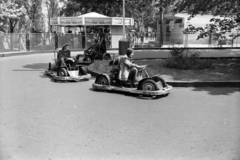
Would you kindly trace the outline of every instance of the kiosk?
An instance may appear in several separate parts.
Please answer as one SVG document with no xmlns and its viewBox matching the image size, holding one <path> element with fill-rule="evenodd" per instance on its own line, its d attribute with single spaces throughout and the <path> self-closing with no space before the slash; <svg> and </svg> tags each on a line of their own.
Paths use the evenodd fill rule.
<svg viewBox="0 0 240 160">
<path fill-rule="evenodd" d="M 82 39 L 80 43 L 81 44 L 79 48 L 85 48 L 89 46 L 93 41 L 94 35 L 96 33 L 92 32 L 93 29 L 102 27 L 104 30 L 105 34 L 109 35 L 106 40 L 107 42 L 107 48 L 118 48 L 119 46 L 119 40 L 122 39 L 123 33 L 123 18 L 121 17 L 110 17 L 94 12 L 89 12 L 91 13 L 84 14 L 80 16 L 76 17 L 55 17 L 50 19 L 50 25 L 54 26 L 58 26 L 57 27 L 58 32 L 60 26 L 60 32 L 66 32 L 66 28 L 70 27 L 73 28 L 73 27 L 79 29 L 82 37 L 86 36 L 84 37 L 86 38 L 80 38 Z M 125 25 L 128 26 L 133 26 L 134 24 L 134 19 L 132 18 L 125 18 Z M 83 44 L 88 44 L 84 47 Z M 82 42 L 85 41 L 85 43 Z"/>
</svg>

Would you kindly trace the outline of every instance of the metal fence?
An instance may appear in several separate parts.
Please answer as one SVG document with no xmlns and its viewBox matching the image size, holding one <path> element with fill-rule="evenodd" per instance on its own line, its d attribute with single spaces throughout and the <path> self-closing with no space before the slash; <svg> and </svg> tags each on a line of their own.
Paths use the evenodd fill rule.
<svg viewBox="0 0 240 160">
<path fill-rule="evenodd" d="M 89 48 L 94 42 L 94 38 L 96 38 L 95 34 L 78 34 L 58 34 L 56 35 L 52 33 L 11 33 L 13 34 L 5 33 L 0 33 L 0 52 L 25 51 L 36 51 L 53 50 L 57 47 L 61 47 L 66 43 L 70 43 L 72 48 L 71 49 L 77 50 Z M 197 40 L 197 34 L 192 34 L 187 35 L 182 33 L 172 33 L 170 34 L 168 33 L 163 36 L 164 38 L 162 46 L 160 44 L 157 37 L 160 35 L 152 36 L 144 36 L 136 34 L 130 38 L 128 36 L 130 46 L 134 48 L 160 48 L 158 47 L 166 48 L 170 48 L 175 46 L 190 47 L 188 48 L 197 47 L 210 47 L 208 48 L 217 47 L 240 47 L 240 38 L 219 40 L 215 40 L 211 37 L 207 37 L 202 39 Z M 110 34 L 106 34 L 106 49 L 118 49 L 119 40 L 122 38 L 122 35 Z"/>
</svg>

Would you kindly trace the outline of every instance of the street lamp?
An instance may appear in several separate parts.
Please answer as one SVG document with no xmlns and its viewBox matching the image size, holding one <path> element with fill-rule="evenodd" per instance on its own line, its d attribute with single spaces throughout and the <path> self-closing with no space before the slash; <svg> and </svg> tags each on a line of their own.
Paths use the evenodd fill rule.
<svg viewBox="0 0 240 160">
<path fill-rule="evenodd" d="M 123 37 L 124 38 L 120 39 L 119 44 L 119 55 L 124 55 L 126 52 L 127 48 L 129 48 L 129 43 L 125 37 L 126 37 L 125 24 L 125 0 L 123 0 Z"/>
<path fill-rule="evenodd" d="M 125 30 L 125 0 L 123 0 L 123 39 L 125 39 L 125 33 L 126 35 Z"/>
</svg>

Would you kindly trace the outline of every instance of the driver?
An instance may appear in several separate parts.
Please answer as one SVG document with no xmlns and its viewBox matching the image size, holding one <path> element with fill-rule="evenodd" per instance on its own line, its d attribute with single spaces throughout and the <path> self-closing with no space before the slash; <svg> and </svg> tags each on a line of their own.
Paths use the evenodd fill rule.
<svg viewBox="0 0 240 160">
<path fill-rule="evenodd" d="M 65 61 L 70 58 L 71 58 L 70 45 L 71 44 L 66 43 L 68 44 L 63 45 L 62 49 L 60 50 L 59 50 L 58 54 L 58 58 L 57 62 L 58 66 L 60 66 L 65 67 L 66 65 Z M 75 63 L 76 63 L 75 59 L 74 62 Z"/>
<path fill-rule="evenodd" d="M 119 80 L 123 82 L 123 83 L 129 81 L 127 80 L 133 81 L 133 80 L 136 75 L 138 71 L 138 69 L 142 69 L 146 66 L 140 66 L 136 64 L 132 63 L 132 61 L 131 60 L 134 54 L 134 50 L 130 48 L 128 48 L 125 55 L 119 57 Z"/>
<path fill-rule="evenodd" d="M 96 39 L 94 39 L 94 44 L 87 49 L 87 50 L 91 52 L 92 53 L 90 53 L 93 58 L 98 54 L 99 54 L 100 50 L 100 45 L 98 44 L 98 40 Z"/>
</svg>

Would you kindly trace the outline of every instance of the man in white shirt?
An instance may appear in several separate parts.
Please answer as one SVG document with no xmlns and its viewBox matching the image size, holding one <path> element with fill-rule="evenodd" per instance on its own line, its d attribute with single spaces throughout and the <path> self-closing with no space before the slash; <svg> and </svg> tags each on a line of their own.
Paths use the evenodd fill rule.
<svg viewBox="0 0 240 160">
<path fill-rule="evenodd" d="M 127 82 L 129 80 L 133 81 L 133 80 L 135 76 L 138 71 L 138 69 L 144 68 L 146 66 L 140 66 L 131 62 L 133 61 L 131 60 L 134 54 L 134 50 L 130 48 L 128 48 L 125 55 L 119 57 L 119 80 L 125 82 Z"/>
</svg>

